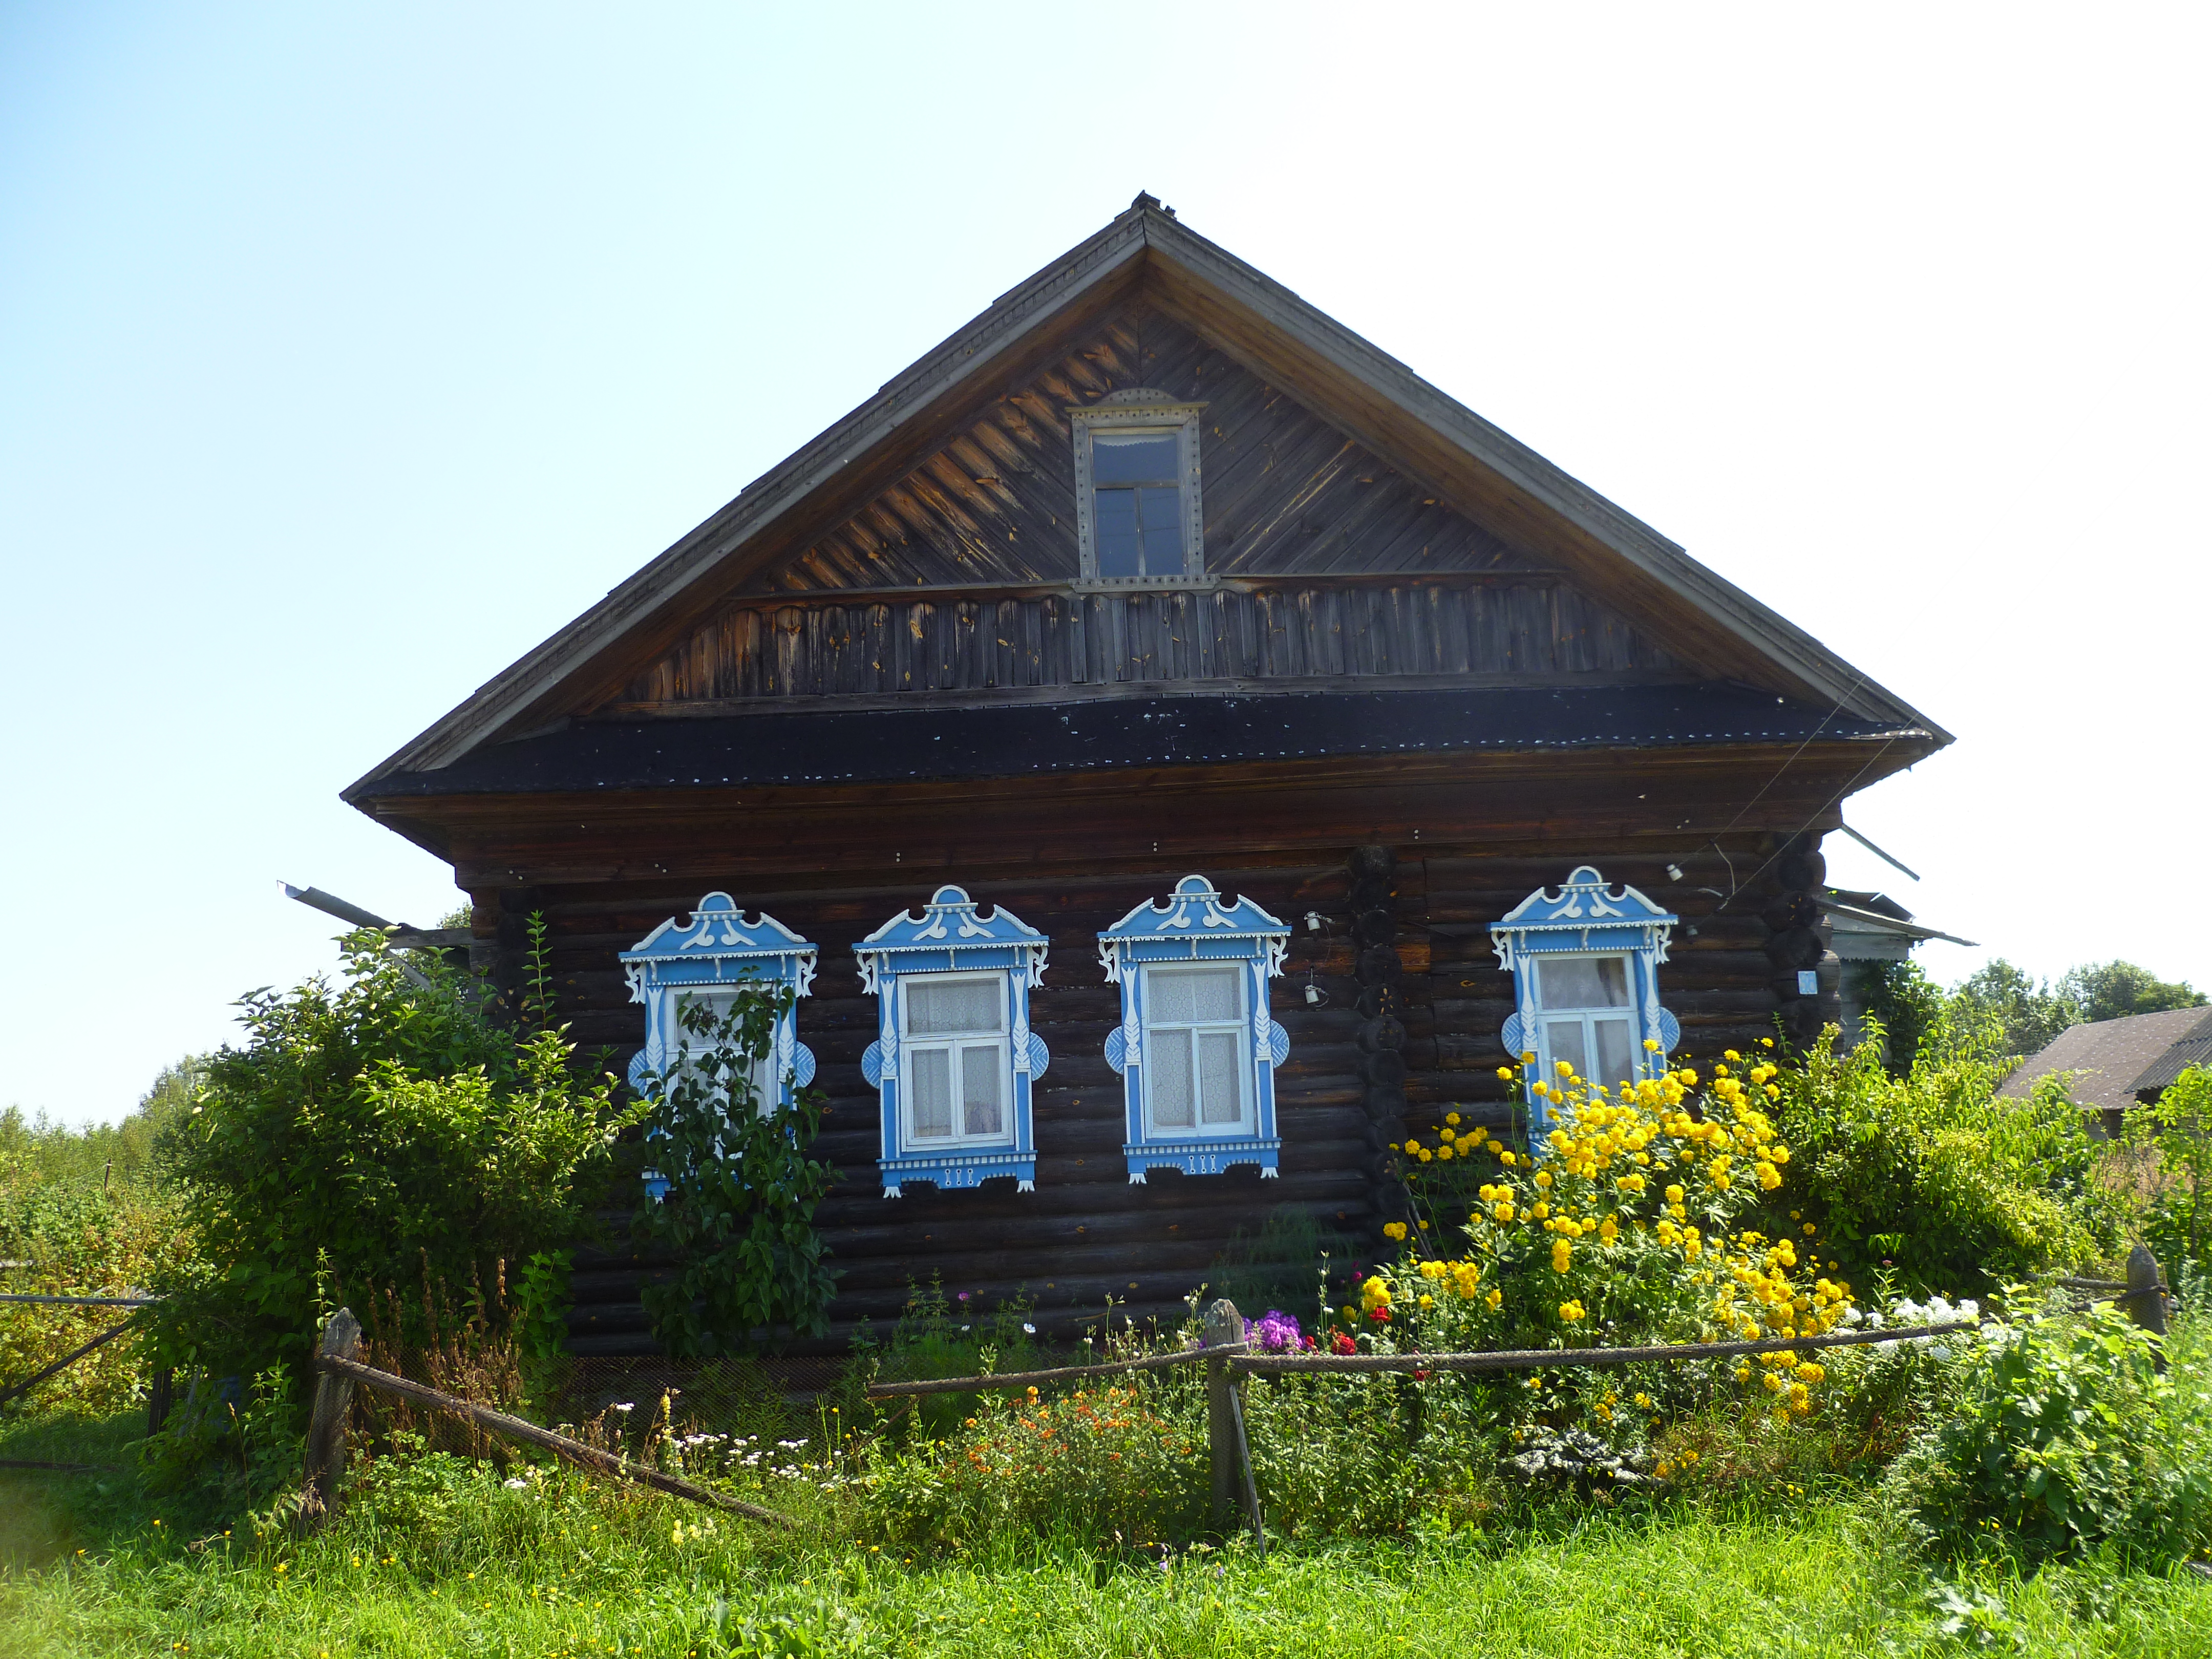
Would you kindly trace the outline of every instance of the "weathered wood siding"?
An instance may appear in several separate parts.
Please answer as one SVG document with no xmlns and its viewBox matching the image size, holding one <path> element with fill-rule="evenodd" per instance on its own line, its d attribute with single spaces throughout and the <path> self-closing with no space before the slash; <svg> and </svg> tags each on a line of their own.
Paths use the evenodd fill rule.
<svg viewBox="0 0 2212 1659">
<path fill-rule="evenodd" d="M 1276 1205 L 1299 1205 L 1333 1226 L 1364 1235 L 1377 1223 L 1373 1173 L 1380 1145 L 1368 1082 L 1378 1060 L 1360 1051 L 1363 951 L 1344 848 L 1328 854 L 1222 856 L 1200 866 L 1227 893 L 1246 895 L 1295 926 L 1285 976 L 1275 982 L 1272 1010 L 1291 1039 L 1276 1081 L 1283 1146 L 1281 1178 L 1262 1182 L 1251 1170 L 1202 1179 L 1158 1172 L 1146 1187 L 1130 1187 L 1121 1158 L 1122 1085 L 1102 1056 L 1120 1001 L 1097 967 L 1095 933 L 1188 872 L 1184 864 L 944 871 L 982 902 L 1003 904 L 1052 937 L 1050 964 L 1032 1002 L 1032 1022 L 1053 1055 L 1036 1096 L 1037 1191 L 1017 1194 L 1009 1181 L 950 1194 L 915 1187 L 898 1201 L 882 1199 L 875 1171 L 878 1105 L 858 1065 L 875 1031 L 875 1000 L 861 994 L 849 946 L 897 909 L 921 902 L 939 877 L 896 872 L 721 882 L 747 909 L 764 908 L 823 948 L 814 994 L 799 1005 L 799 1033 L 815 1051 L 830 1115 L 818 1147 L 846 1176 L 818 1217 L 842 1277 L 835 1317 L 841 1339 L 863 1317 L 879 1325 L 896 1317 L 911 1285 L 940 1276 L 949 1293 L 969 1291 L 987 1306 L 1018 1291 L 1036 1299 L 1041 1324 L 1064 1327 L 1101 1311 L 1109 1295 L 1135 1316 L 1176 1312 L 1238 1228 L 1256 1231 Z M 1396 920 L 1406 1125 L 1425 1132 L 1455 1107 L 1480 1121 L 1505 1121 L 1498 1030 L 1510 1007 L 1511 985 L 1490 953 L 1486 928 L 1539 884 L 1556 884 L 1578 861 L 1640 886 L 1686 916 L 1662 980 L 1663 1000 L 1682 1018 L 1685 1051 L 1702 1056 L 1771 1034 L 1777 1004 L 1756 893 L 1747 891 L 1719 916 L 1701 886 L 1727 886 L 1726 866 L 1712 848 L 1595 835 L 1569 842 L 1399 846 L 1388 901 Z M 672 881 L 568 884 L 477 895 L 487 933 L 537 907 L 550 918 L 563 1012 L 581 1044 L 609 1044 L 625 1062 L 641 1033 L 614 957 L 656 923 L 696 901 L 698 884 Z M 621 1353 L 650 1348 L 638 1287 L 657 1264 L 619 1247 L 582 1252 L 574 1285 L 579 1351 Z M 1738 870 L 1756 870 L 1774 840 L 1741 830 L 1724 839 Z M 1328 1000 L 1311 1008 L 1302 994 L 1310 978 Z M 1317 934 L 1300 920 L 1311 910 L 1326 920 Z M 1665 874 L 1670 860 L 1686 870 L 1682 884 Z"/>
<path fill-rule="evenodd" d="M 1072 425 L 1065 411 L 1116 391 L 1146 386 L 1207 404 L 1200 438 L 1206 566 L 1214 574 L 1544 568 L 1436 500 L 1429 492 L 1184 328 L 1141 305 L 1111 318 L 1093 337 L 1020 386 L 1011 386 L 970 427 L 807 550 L 756 585 L 763 592 L 1070 581 L 1079 571 Z"/>
<path fill-rule="evenodd" d="M 1532 679 L 1605 673 L 1665 675 L 1672 661 L 1620 617 L 1546 574 L 1342 585 L 1295 582 L 1204 592 L 1037 592 L 994 599 L 942 595 L 828 604 L 750 603 L 728 610 L 633 684 L 611 713 L 705 702 L 1200 681 L 1487 675 Z"/>
</svg>

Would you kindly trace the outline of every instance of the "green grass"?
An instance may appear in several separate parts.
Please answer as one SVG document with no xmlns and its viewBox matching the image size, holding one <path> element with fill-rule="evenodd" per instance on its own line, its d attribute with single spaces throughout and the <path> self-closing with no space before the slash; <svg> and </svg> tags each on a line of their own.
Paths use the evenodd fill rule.
<svg viewBox="0 0 2212 1659">
<path fill-rule="evenodd" d="M 814 1532 L 793 1540 L 726 1517 L 711 1535 L 676 1542 L 672 1528 L 706 1518 L 692 1505 L 556 1475 L 538 1490 L 513 1492 L 483 1473 L 434 1459 L 357 1499 L 328 1534 L 307 1544 L 185 1510 L 148 1493 L 134 1471 L 108 1477 L 0 1472 L 0 1650 L 23 1659 L 50 1656 L 179 1653 L 208 1656 L 712 1655 L 746 1631 L 771 1639 L 736 1651 L 984 1656 L 1248 1654 L 1781 1656 L 1965 1650 L 1940 1634 L 1933 1575 L 1882 1547 L 1881 1522 L 1848 1489 L 1790 1500 L 1741 1496 L 1680 1501 L 1639 1518 L 1566 1510 L 1550 1529 L 1274 1549 L 1262 1564 L 1245 1548 L 1111 1558 L 1034 1538 L 1005 1539 L 962 1555 L 909 1559 Z M 1975 1583 L 2000 1650 L 2045 1654 L 2212 1655 L 2212 1583 L 2076 1568 L 2024 1582 L 1998 1569 Z M 0 1433 L 0 1455 L 127 1463 L 142 1418 L 47 1422 Z"/>
</svg>

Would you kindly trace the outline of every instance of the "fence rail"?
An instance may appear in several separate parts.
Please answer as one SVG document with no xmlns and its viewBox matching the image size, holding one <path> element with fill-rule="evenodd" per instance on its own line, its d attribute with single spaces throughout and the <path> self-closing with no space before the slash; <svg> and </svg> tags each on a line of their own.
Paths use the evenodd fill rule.
<svg viewBox="0 0 2212 1659">
<path fill-rule="evenodd" d="M 94 1307 L 137 1308 L 156 1304 L 160 1297 L 140 1296 L 112 1297 L 82 1297 L 12 1293 L 0 1295 L 0 1304 Z"/>
<path fill-rule="evenodd" d="M 364 1386 L 470 1420 L 494 1433 L 549 1450 L 586 1473 L 606 1479 L 632 1482 L 775 1526 L 793 1527 L 798 1523 L 780 1513 L 648 1468 L 557 1432 L 359 1363 L 361 1327 L 349 1309 L 341 1309 L 327 1324 L 315 1364 L 319 1375 L 308 1435 L 300 1520 L 304 1530 L 316 1529 L 331 1512 L 344 1460 L 344 1430 L 355 1385 Z"/>
</svg>

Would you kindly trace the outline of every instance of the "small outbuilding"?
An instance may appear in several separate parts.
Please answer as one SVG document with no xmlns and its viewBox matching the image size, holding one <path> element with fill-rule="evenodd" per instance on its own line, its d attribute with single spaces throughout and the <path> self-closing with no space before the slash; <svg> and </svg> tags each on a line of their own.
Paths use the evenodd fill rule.
<svg viewBox="0 0 2212 1659">
<path fill-rule="evenodd" d="M 1768 1037 L 1808 1038 L 1841 1012 L 1820 842 L 1850 795 L 1947 744 L 1942 728 L 1680 549 L 1143 196 L 1100 232 L 1021 283 L 344 793 L 356 807 L 448 861 L 473 903 L 475 957 L 502 987 L 521 982 L 527 918 L 546 916 L 562 1011 L 577 1038 L 653 1067 L 679 992 L 702 995 L 762 965 L 800 995 L 778 1040 L 779 1090 L 811 1078 L 830 1108 L 819 1149 L 845 1176 L 817 1215 L 840 1278 L 835 1333 L 895 1316 L 917 1280 L 992 1298 L 1023 1291 L 1046 1326 L 1097 1312 L 1174 1313 L 1230 1242 L 1285 1207 L 1362 1240 L 1401 1212 L 1390 1148 L 1455 1109 L 1480 1124 L 1510 1121 L 1499 1066 L 1522 1050 L 1609 1081 Z M 579 1262 L 574 1340 L 580 1352 L 650 1351 L 637 1285 L 655 1264 L 615 1251 Z"/>
</svg>

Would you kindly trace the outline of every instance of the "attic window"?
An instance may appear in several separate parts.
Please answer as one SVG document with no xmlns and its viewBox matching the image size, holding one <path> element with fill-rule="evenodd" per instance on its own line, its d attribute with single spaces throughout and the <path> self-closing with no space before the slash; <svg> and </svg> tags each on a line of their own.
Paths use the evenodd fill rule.
<svg viewBox="0 0 2212 1659">
<path fill-rule="evenodd" d="M 1097 404 L 1070 410 L 1074 433 L 1081 579 L 1108 585 L 1187 585 L 1204 575 L 1199 460 L 1199 418 L 1204 404 L 1177 403 L 1164 392 L 1139 388 L 1111 394 Z"/>
</svg>

